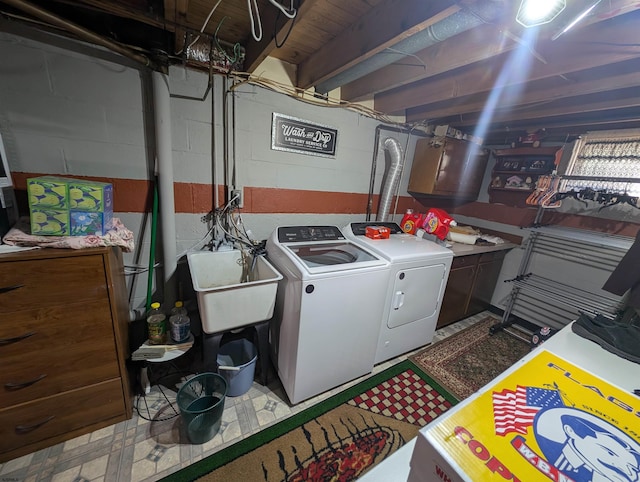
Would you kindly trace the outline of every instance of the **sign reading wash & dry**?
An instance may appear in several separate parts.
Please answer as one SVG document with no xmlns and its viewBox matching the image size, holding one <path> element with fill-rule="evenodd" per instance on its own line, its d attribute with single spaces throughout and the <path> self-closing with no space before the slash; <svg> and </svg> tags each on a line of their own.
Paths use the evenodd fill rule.
<svg viewBox="0 0 640 482">
<path fill-rule="evenodd" d="M 327 126 L 312 123 L 299 119 L 281 114 L 273 113 L 272 134 L 272 149 L 313 155 L 327 157 L 335 157 L 337 134 L 337 130 Z"/>
</svg>

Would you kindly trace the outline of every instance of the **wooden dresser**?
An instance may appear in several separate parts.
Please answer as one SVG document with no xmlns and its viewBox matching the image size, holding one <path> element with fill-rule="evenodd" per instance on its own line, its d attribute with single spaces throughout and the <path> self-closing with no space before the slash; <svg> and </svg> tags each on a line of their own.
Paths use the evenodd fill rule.
<svg viewBox="0 0 640 482">
<path fill-rule="evenodd" d="M 79 250 L 48 248 L 0 255 L 0 383 L 0 463 L 130 418 L 132 414 L 132 392 L 125 363 L 128 356 L 128 306 L 121 252 L 119 248 L 95 248 Z"/>
</svg>

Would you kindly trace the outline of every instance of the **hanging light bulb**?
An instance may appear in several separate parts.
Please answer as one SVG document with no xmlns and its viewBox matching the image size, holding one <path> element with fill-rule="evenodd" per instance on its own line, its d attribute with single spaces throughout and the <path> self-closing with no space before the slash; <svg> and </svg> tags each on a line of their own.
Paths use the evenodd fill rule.
<svg viewBox="0 0 640 482">
<path fill-rule="evenodd" d="M 532 27 L 550 22 L 562 12 L 566 6 L 566 0 L 522 0 L 521 4 L 516 17 L 517 22 L 526 27 Z"/>
</svg>

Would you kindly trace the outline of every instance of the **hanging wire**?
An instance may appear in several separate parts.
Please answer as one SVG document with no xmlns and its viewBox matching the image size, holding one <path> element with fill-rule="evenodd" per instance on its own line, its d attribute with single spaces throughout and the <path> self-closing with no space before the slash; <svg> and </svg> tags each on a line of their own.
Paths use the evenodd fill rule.
<svg viewBox="0 0 640 482">
<path fill-rule="evenodd" d="M 297 14 L 297 9 L 294 9 L 293 6 L 294 0 L 291 0 L 291 7 L 296 13 L 291 20 L 289 28 L 282 42 L 278 42 L 277 35 L 277 25 L 280 18 L 281 11 L 279 9 L 274 25 L 274 32 L 273 37 L 276 48 L 281 48 L 286 42 L 293 28 Z"/>
<path fill-rule="evenodd" d="M 290 0 L 290 7 L 288 10 L 275 0 L 269 0 L 269 2 L 273 5 L 281 12 L 290 19 L 294 19 L 297 15 L 297 11 L 294 7 L 294 0 Z"/>
<path fill-rule="evenodd" d="M 425 71 L 427 68 L 427 66 L 425 62 L 418 56 L 416 54 L 404 52 L 400 50 L 392 48 L 393 47 L 388 47 L 384 50 L 394 53 L 402 55 L 404 57 L 412 57 L 418 60 L 419 64 L 420 65 L 410 64 L 404 64 L 402 65 L 417 66 L 421 66 Z"/>
<path fill-rule="evenodd" d="M 257 3 L 257 0 L 247 0 L 249 14 L 251 25 L 252 35 L 255 41 L 258 42 L 262 40 L 262 28 L 261 19 Z M 278 9 L 278 15 L 283 14 L 288 18 L 294 20 L 297 15 L 297 10 L 294 6 L 294 0 L 290 0 L 290 8 L 288 9 L 275 0 L 269 0 L 270 3 Z M 255 9 L 255 15 L 253 14 Z M 258 28 L 256 29 L 256 23 Z"/>
<path fill-rule="evenodd" d="M 257 0 L 252 0 L 247 0 L 249 14 L 251 25 L 252 36 L 256 42 L 260 42 L 262 38 L 262 28 L 260 16 L 257 3 Z M 252 6 L 252 1 L 255 9 L 255 14 L 256 18 L 254 21 L 254 16 Z M 256 33 L 256 19 L 257 21 L 258 30 Z"/>
<path fill-rule="evenodd" d="M 240 59 L 241 53 L 241 47 L 239 43 L 235 43 L 233 47 L 234 57 L 232 58 L 228 56 L 224 48 L 221 47 L 218 40 L 218 33 L 221 27 L 227 16 L 222 18 L 215 31 L 213 39 L 217 48 L 223 55 L 230 64 L 233 65 Z"/>
</svg>

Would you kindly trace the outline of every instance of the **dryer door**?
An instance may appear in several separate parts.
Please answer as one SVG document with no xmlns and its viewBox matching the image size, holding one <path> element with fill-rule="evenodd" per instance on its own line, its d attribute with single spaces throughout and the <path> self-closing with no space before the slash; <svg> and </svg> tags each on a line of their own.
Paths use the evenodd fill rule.
<svg viewBox="0 0 640 482">
<path fill-rule="evenodd" d="M 392 328 L 433 316 L 436 313 L 444 292 L 446 267 L 443 263 L 434 265 L 418 267 L 400 270 L 395 273 L 394 289 L 391 294 L 391 304 L 387 324 L 388 328 Z"/>
</svg>

